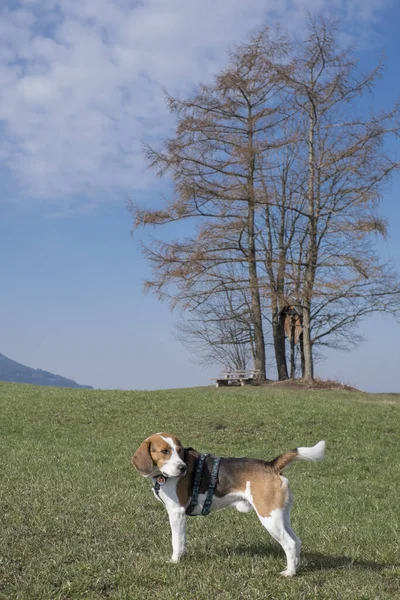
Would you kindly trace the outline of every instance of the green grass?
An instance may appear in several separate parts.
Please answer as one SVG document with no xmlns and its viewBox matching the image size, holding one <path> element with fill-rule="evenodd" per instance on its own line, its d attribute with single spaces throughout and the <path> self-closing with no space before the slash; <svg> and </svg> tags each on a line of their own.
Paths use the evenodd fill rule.
<svg viewBox="0 0 400 600">
<path fill-rule="evenodd" d="M 9 600 L 92 599 L 183 599 L 187 600 L 270 599 L 391 599 L 400 597 L 399 542 L 399 426 L 400 396 L 339 392 L 250 388 L 220 389 L 211 388 L 142 392 L 65 390 L 0 383 L 0 598 Z M 293 528 L 303 540 L 302 566 L 296 578 L 288 581 L 277 574 L 285 565 L 284 553 L 261 526 L 255 514 L 240 514 L 232 509 L 188 520 L 188 553 L 178 565 L 170 565 L 170 534 L 166 511 L 153 497 L 149 482 L 139 476 L 130 465 L 131 454 L 148 434 L 165 429 L 177 434 L 185 444 L 220 455 L 247 456 L 269 459 L 297 445 L 312 445 L 322 438 L 327 440 L 327 458 L 321 463 L 296 463 L 286 470 L 294 495 Z"/>
</svg>

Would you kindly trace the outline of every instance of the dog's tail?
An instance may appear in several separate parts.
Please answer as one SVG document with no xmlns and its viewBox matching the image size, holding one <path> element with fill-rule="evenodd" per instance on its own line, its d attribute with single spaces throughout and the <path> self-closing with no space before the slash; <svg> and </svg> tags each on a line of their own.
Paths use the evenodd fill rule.
<svg viewBox="0 0 400 600">
<path fill-rule="evenodd" d="M 282 471 L 291 461 L 295 460 L 318 461 L 324 459 L 325 449 L 325 441 L 321 441 L 312 447 L 299 447 L 293 450 L 284 453 L 277 457 L 271 462 L 271 466 L 278 472 Z"/>
</svg>

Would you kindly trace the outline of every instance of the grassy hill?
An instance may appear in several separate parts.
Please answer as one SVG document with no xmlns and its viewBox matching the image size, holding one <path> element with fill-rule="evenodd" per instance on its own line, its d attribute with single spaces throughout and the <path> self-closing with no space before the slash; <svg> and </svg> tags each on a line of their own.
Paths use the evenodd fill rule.
<svg viewBox="0 0 400 600">
<path fill-rule="evenodd" d="M 58 389 L 0 383 L 0 599 L 14 600 L 87 599 L 165 600 L 296 599 L 391 599 L 400 597 L 399 542 L 399 425 L 400 396 L 316 390 L 289 390 L 274 388 L 204 388 L 146 392 L 125 392 Z M 268 459 L 297 445 L 311 445 L 321 439 L 327 439 L 327 458 L 321 463 L 296 463 L 286 470 L 294 494 L 293 527 L 303 541 L 302 567 L 294 580 L 285 580 L 277 574 L 285 565 L 284 553 L 259 523 L 256 515 L 227 510 L 205 517 L 191 518 L 188 523 L 188 554 L 179 565 L 170 565 L 170 534 L 166 510 L 154 499 L 149 482 L 139 476 L 130 465 L 131 454 L 148 434 L 165 429 L 178 434 L 186 445 L 222 455 L 249 456 Z"/>
</svg>

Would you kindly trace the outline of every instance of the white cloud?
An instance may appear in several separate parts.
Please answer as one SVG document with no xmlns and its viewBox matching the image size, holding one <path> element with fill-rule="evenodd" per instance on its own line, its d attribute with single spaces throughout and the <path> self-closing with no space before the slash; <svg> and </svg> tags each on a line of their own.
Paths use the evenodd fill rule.
<svg viewBox="0 0 400 600">
<path fill-rule="evenodd" d="M 164 104 L 161 86 L 173 92 L 186 92 L 199 82 L 206 80 L 225 62 L 225 48 L 232 43 L 242 40 L 249 30 L 265 21 L 266 17 L 292 29 L 302 27 L 305 9 L 320 10 L 330 7 L 364 29 L 375 19 L 383 0 L 356 0 L 351 3 L 340 0 L 294 0 L 279 4 L 271 0 L 147 0 L 137 3 L 127 0 L 20 0 L 0 9 L 0 157 L 12 178 L 16 196 L 31 200 L 43 199 L 59 201 L 79 197 L 81 202 L 127 196 L 131 191 L 147 189 L 153 177 L 146 171 L 141 151 L 142 139 L 154 139 L 166 132 L 170 123 Z"/>
</svg>

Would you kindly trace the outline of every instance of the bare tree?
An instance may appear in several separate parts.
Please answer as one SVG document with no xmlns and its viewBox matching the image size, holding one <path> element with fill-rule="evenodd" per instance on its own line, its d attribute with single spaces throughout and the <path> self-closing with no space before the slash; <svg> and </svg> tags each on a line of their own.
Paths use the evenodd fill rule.
<svg viewBox="0 0 400 600">
<path fill-rule="evenodd" d="M 309 18 L 309 34 L 303 43 L 292 43 L 264 28 L 230 53 L 229 67 L 186 101 L 167 96 L 168 106 L 177 119 L 177 130 L 160 151 L 146 147 L 148 162 L 161 175 L 168 173 L 174 182 L 174 195 L 161 210 L 142 209 L 133 205 L 134 227 L 157 226 L 178 221 L 197 224 L 173 241 L 156 241 L 143 249 L 153 267 L 153 278 L 145 284 L 160 297 L 193 312 L 182 334 L 211 348 L 207 357 L 242 351 L 226 360 L 232 364 L 241 365 L 251 346 L 255 368 L 266 378 L 265 328 L 270 321 L 278 375 L 282 380 L 288 377 L 284 323 L 281 316 L 289 310 L 295 310 L 301 322 L 300 349 L 302 376 L 312 380 L 315 348 L 326 346 L 347 348 L 358 339 L 355 327 L 364 316 L 377 311 L 399 314 L 400 284 L 393 266 L 380 260 L 375 250 L 375 237 L 386 235 L 386 226 L 376 211 L 391 173 L 399 166 L 384 147 L 387 136 L 398 135 L 398 106 L 386 112 L 369 114 L 359 99 L 371 90 L 380 72 L 380 66 L 365 76 L 358 74 L 352 51 L 340 48 L 334 26 L 326 20 Z M 295 374 L 294 341 L 290 349 L 290 376 Z M 237 299 L 246 298 L 245 309 Z"/>
<path fill-rule="evenodd" d="M 291 94 L 299 135 L 295 143 L 299 148 L 296 154 L 298 158 L 291 166 L 295 173 L 307 173 L 306 183 L 303 187 L 304 208 L 297 204 L 291 208 L 300 217 L 296 222 L 297 237 L 291 241 L 292 259 L 288 261 L 286 280 L 292 267 L 292 282 L 287 284 L 287 295 L 296 298 L 303 315 L 304 373 L 306 379 L 313 379 L 312 344 L 344 335 L 346 328 L 370 311 L 399 309 L 399 280 L 388 265 L 382 265 L 373 249 L 373 235 L 385 235 L 385 224 L 375 213 L 385 185 L 393 171 L 399 166 L 384 149 L 384 142 L 389 134 L 398 135 L 398 106 L 387 112 L 366 115 L 357 102 L 359 98 L 372 87 L 380 71 L 380 66 L 365 76 L 356 77 L 356 65 L 351 50 L 342 50 L 337 40 L 335 26 L 326 21 L 309 19 L 309 36 L 305 42 L 296 48 L 293 63 L 278 68 Z"/>
<path fill-rule="evenodd" d="M 175 114 L 178 123 L 175 136 L 167 141 L 164 151 L 159 152 L 147 147 L 147 156 L 150 163 L 161 174 L 169 171 L 175 183 L 175 197 L 163 211 L 140 210 L 133 206 L 135 227 L 151 224 L 157 225 L 195 217 L 200 220 L 197 235 L 169 243 L 160 243 L 145 251 L 154 267 L 154 278 L 147 285 L 162 296 L 175 283 L 174 301 L 185 306 L 197 305 L 220 290 L 220 273 L 224 266 L 234 263 L 240 266 L 240 274 L 237 280 L 231 283 L 235 289 L 246 286 L 250 300 L 251 317 L 254 333 L 254 366 L 265 380 L 265 346 L 262 315 L 261 284 L 258 269 L 256 216 L 264 171 L 262 156 L 281 146 L 280 127 L 285 118 L 281 93 L 283 86 L 280 76 L 272 66 L 274 61 L 282 59 L 285 53 L 285 40 L 278 37 L 272 38 L 265 27 L 247 43 L 231 51 L 229 67 L 209 86 L 202 86 L 189 101 L 168 97 L 169 109 Z"/>
</svg>

